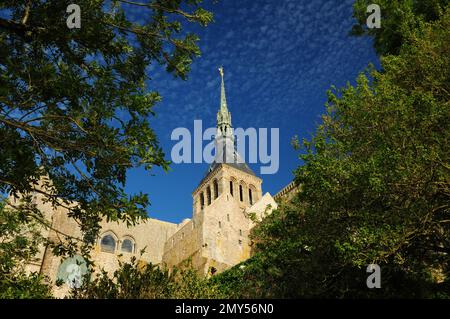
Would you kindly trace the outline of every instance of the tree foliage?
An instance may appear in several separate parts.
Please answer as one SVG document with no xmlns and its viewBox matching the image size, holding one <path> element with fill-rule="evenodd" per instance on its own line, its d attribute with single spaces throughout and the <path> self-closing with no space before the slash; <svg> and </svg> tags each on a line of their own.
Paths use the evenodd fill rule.
<svg viewBox="0 0 450 319">
<path fill-rule="evenodd" d="M 429 22 L 438 20 L 445 11 L 445 9 L 448 4 L 448 0 L 356 0 L 353 7 L 353 16 L 357 22 L 353 27 L 351 35 L 363 36 L 368 35 L 373 37 L 374 41 L 374 46 L 378 54 L 382 55 L 393 54 L 398 54 L 402 45 L 405 40 L 405 35 L 409 30 L 414 29 L 419 25 L 421 21 Z M 380 6 L 381 12 L 381 28 L 368 29 L 366 24 L 368 16 L 367 9 L 370 4 L 376 4 Z"/>
<path fill-rule="evenodd" d="M 25 265 L 33 261 L 40 245 L 43 241 L 39 227 L 34 221 L 26 215 L 18 213 L 13 210 L 6 208 L 3 200 L 0 204 L 0 234 L 2 235 L 0 239 L 0 299 L 7 298 L 49 298 L 51 295 L 50 288 L 39 274 L 26 272 Z"/>
<path fill-rule="evenodd" d="M 169 299 L 216 298 L 220 296 L 217 285 L 211 285 L 207 279 L 197 273 L 188 260 L 182 267 L 168 270 L 159 266 L 140 261 L 133 256 L 130 262 L 120 262 L 119 268 L 111 275 L 104 271 L 96 274 L 94 280 L 85 280 L 82 286 L 78 289 L 72 289 L 71 298 L 88 299 Z"/>
<path fill-rule="evenodd" d="M 313 138 L 302 142 L 304 152 L 300 156 L 304 163 L 295 172 L 297 184 L 301 185 L 301 190 L 292 202 L 282 206 L 258 225 L 253 234 L 258 253 L 251 260 L 219 276 L 234 283 L 226 291 L 236 288 L 238 297 L 381 297 L 385 298 L 394 297 L 450 297 L 450 192 L 449 188 L 450 76 L 450 8 L 439 19 L 432 22 L 419 21 L 414 29 L 403 30 L 401 47 L 398 55 L 388 55 L 381 57 L 382 72 L 371 67 L 357 78 L 356 84 L 329 91 L 327 111 Z M 367 264 L 378 264 L 381 268 L 381 289 L 367 289 Z"/>
<path fill-rule="evenodd" d="M 3 227 L 13 227 L 5 236 L 11 239 L 8 244 L 2 244 L 2 276 L 9 276 L 3 284 L 12 278 L 19 280 L 24 272 L 17 270 L 18 258 L 35 253 L 34 236 L 25 240 L 17 231 L 30 225 L 32 220 L 42 227 L 51 227 L 33 199 L 37 192 L 45 202 L 67 210 L 69 216 L 77 221 L 84 236 L 81 241 L 63 235 L 59 243 L 47 242 L 57 254 L 72 254 L 79 249 L 86 257 L 96 238 L 100 220 L 104 218 L 110 221 L 122 220 L 131 225 L 147 216 L 148 199 L 146 194 L 127 195 L 124 190 L 127 169 L 141 167 L 149 170 L 155 165 L 167 169 L 169 164 L 150 125 L 154 105 L 162 99 L 157 93 L 148 89 L 151 74 L 148 67 L 154 65 L 164 68 L 178 78 L 186 79 L 193 59 L 200 54 L 197 35 L 183 31 L 184 25 L 191 22 L 205 27 L 212 19 L 212 14 L 200 7 L 202 0 L 154 0 L 141 2 L 121 0 L 80 0 L 75 2 L 81 9 L 81 28 L 69 29 L 66 23 L 70 13 L 65 11 L 73 1 L 51 0 L 29 1 L 6 0 L 0 4 L 0 192 L 21 200 L 8 202 L 8 207 L 16 212 L 17 216 L 9 215 Z M 21 294 L 23 285 L 16 281 L 17 294 Z M 4 296 L 15 296 L 11 291 Z"/>
<path fill-rule="evenodd" d="M 147 215 L 146 208 L 149 202 L 146 194 L 127 195 L 124 191 L 127 169 L 143 166 L 147 171 L 156 165 L 167 169 L 168 165 L 150 124 L 154 104 L 162 99 L 157 92 L 150 91 L 147 86 L 150 75 L 148 65 L 158 64 L 177 77 L 186 79 L 192 59 L 200 54 L 197 35 L 181 31 L 183 23 L 195 23 L 205 26 L 212 20 L 211 14 L 200 7 L 201 0 L 154 0 L 143 3 L 121 0 L 81 0 L 77 2 L 81 9 L 81 29 L 69 29 L 66 25 L 67 7 L 72 1 L 50 0 L 42 1 L 17 1 L 7 0 L 0 3 L 0 192 L 19 197 L 38 192 L 44 195 L 44 200 L 68 209 L 69 216 L 77 220 L 84 235 L 85 253 L 94 241 L 99 227 L 97 222 L 105 217 L 110 221 L 121 220 L 130 225 Z M 43 177 L 48 177 L 42 188 L 36 187 Z M 35 207 L 23 205 L 22 210 L 32 212 Z M 139 9 L 139 18 L 132 14 Z"/>
</svg>

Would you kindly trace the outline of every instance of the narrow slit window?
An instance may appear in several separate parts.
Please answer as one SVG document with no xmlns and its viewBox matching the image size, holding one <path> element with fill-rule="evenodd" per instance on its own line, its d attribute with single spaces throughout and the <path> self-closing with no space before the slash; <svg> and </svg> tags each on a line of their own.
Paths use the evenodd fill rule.
<svg viewBox="0 0 450 319">
<path fill-rule="evenodd" d="M 204 200 L 204 196 L 203 191 L 200 195 L 200 205 L 202 210 L 204 207 L 205 202 Z"/>
<path fill-rule="evenodd" d="M 210 205 L 211 203 L 211 190 L 209 186 L 207 188 L 207 205 Z"/>
<path fill-rule="evenodd" d="M 218 185 L 217 179 L 216 181 L 215 179 L 213 184 L 214 192 L 214 199 L 217 199 L 219 194 Z"/>
</svg>

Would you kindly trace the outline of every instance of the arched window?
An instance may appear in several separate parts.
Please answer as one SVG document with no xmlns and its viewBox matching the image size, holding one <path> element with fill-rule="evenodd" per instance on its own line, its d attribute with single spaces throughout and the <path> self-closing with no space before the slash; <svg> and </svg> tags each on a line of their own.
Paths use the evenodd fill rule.
<svg viewBox="0 0 450 319">
<path fill-rule="evenodd" d="M 209 186 L 207 188 L 207 205 L 210 205 L 211 203 L 211 190 Z"/>
<path fill-rule="evenodd" d="M 130 239 L 125 239 L 122 241 L 121 250 L 122 252 L 133 253 L 134 251 L 134 244 L 132 240 Z"/>
<path fill-rule="evenodd" d="M 101 245 L 101 251 L 105 252 L 114 253 L 115 251 L 116 246 L 116 242 L 112 235 L 106 235 L 102 237 L 100 245 Z"/>
<path fill-rule="evenodd" d="M 204 196 L 203 191 L 200 195 L 200 205 L 202 210 L 204 207 L 205 202 L 204 200 Z"/>
<path fill-rule="evenodd" d="M 216 180 L 215 179 L 213 183 L 214 193 L 214 199 L 218 199 L 217 198 L 219 194 L 218 185 L 218 181 Z"/>
<path fill-rule="evenodd" d="M 240 201 L 243 201 L 243 190 L 242 185 L 239 185 L 239 189 Z"/>
<path fill-rule="evenodd" d="M 253 204 L 258 201 L 258 193 L 256 187 L 253 185 L 249 185 L 249 196 L 252 198 L 248 200 L 251 200 L 251 204 Z"/>
<path fill-rule="evenodd" d="M 251 206 L 253 203 L 252 194 L 252 190 L 253 189 L 249 188 L 249 202 Z"/>
<path fill-rule="evenodd" d="M 230 193 L 233 197 L 233 181 L 230 180 L 229 185 L 230 189 Z"/>
</svg>

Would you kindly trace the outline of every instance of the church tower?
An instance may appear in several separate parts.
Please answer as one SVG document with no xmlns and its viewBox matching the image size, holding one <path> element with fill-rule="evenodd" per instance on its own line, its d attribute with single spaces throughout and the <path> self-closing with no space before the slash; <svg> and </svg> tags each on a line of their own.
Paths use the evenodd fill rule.
<svg viewBox="0 0 450 319">
<path fill-rule="evenodd" d="M 194 214 L 208 206 L 224 192 L 236 199 L 242 209 L 252 205 L 262 196 L 261 185 L 262 181 L 249 167 L 238 153 L 235 146 L 235 138 L 231 120 L 231 114 L 228 109 L 227 101 L 225 92 L 224 73 L 223 67 L 219 67 L 221 79 L 220 104 L 217 114 L 217 132 L 215 138 L 215 160 L 211 163 L 205 176 L 193 194 L 194 200 Z M 212 181 L 212 185 L 209 185 L 208 181 Z"/>
<path fill-rule="evenodd" d="M 251 224 L 246 211 L 262 197 L 261 180 L 254 173 L 237 152 L 235 146 L 235 138 L 231 118 L 231 114 L 228 108 L 225 90 L 224 72 L 223 67 L 219 68 L 221 81 L 220 98 L 220 105 L 217 114 L 217 132 L 215 138 L 215 148 L 216 154 L 214 162 L 210 164 L 208 171 L 193 193 L 194 212 L 193 221 L 198 220 L 202 224 L 203 256 L 207 259 L 204 268 L 204 272 L 222 271 L 250 257 L 250 244 L 248 237 Z"/>
<path fill-rule="evenodd" d="M 249 239 L 249 232 L 254 225 L 249 217 L 249 213 L 255 213 L 259 218 L 264 214 L 268 205 L 275 208 L 276 204 L 268 192 L 263 197 L 261 187 L 262 179 L 257 176 L 244 161 L 235 149 L 235 138 L 225 92 L 225 85 L 223 68 L 219 68 L 221 80 L 220 99 L 220 105 L 217 114 L 217 129 L 215 139 L 215 160 L 210 164 L 206 173 L 192 194 L 193 198 L 193 214 L 192 219 L 186 219 L 178 227 L 177 231 L 167 241 L 164 248 L 163 263 L 170 267 L 180 265 L 183 261 L 190 259 L 194 267 L 201 273 L 210 275 L 227 269 L 249 258 L 251 254 L 251 243 Z"/>
</svg>

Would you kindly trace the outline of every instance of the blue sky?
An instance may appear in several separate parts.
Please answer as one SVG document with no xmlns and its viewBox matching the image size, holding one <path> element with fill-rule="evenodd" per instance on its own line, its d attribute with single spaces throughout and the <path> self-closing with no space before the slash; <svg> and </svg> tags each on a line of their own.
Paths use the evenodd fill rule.
<svg viewBox="0 0 450 319">
<path fill-rule="evenodd" d="M 203 126 L 215 126 L 216 114 L 219 107 L 220 87 L 219 66 L 224 65 L 228 107 L 231 112 L 234 127 L 280 128 L 280 167 L 278 173 L 273 175 L 263 175 L 263 192 L 274 194 L 293 179 L 293 171 L 300 163 L 297 153 L 289 143 L 295 134 L 302 138 L 311 136 L 320 120 L 320 115 L 325 111 L 326 91 L 333 85 L 342 88 L 349 80 L 352 84 L 357 75 L 370 63 L 379 64 L 369 38 L 357 38 L 348 36 L 352 23 L 352 0 L 270 0 L 243 1 L 239 0 L 224 0 L 207 6 L 214 14 L 214 22 L 206 28 L 192 28 L 200 37 L 201 57 L 193 62 L 191 72 L 186 82 L 175 78 L 157 67 L 150 67 L 148 88 L 159 92 L 164 99 L 154 108 L 157 114 L 150 122 L 156 132 L 168 159 L 172 148 L 177 142 L 170 139 L 171 131 L 179 126 L 193 130 L 193 120 L 203 119 Z M 135 169 L 129 172 L 126 190 L 130 193 L 142 191 L 149 194 L 151 205 L 148 210 L 151 217 L 173 222 L 178 222 L 192 216 L 192 201 L 191 194 L 203 177 L 208 164 L 172 164 L 170 172 L 165 173 L 159 168 L 147 172 L 142 169 Z M 251 165 L 255 172 L 259 172 L 258 165 Z"/>
</svg>

